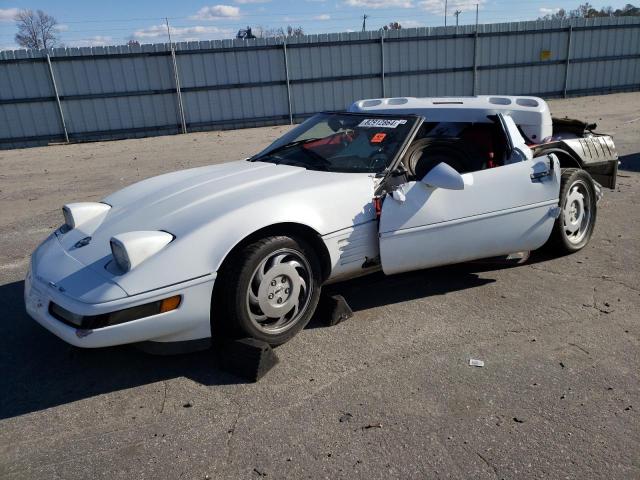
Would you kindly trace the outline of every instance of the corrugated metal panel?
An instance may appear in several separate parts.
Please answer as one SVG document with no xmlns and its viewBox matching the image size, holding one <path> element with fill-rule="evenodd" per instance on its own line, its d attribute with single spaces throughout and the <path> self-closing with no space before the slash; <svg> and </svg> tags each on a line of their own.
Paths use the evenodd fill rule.
<svg viewBox="0 0 640 480">
<path fill-rule="evenodd" d="M 392 97 L 407 96 L 425 97 L 432 96 L 468 96 L 472 94 L 472 86 L 473 80 L 471 72 L 457 72 L 455 73 L 446 73 L 423 75 L 416 75 L 392 77 L 387 79 L 388 91 L 388 95 Z"/>
<path fill-rule="evenodd" d="M 175 45 L 187 130 L 272 125 L 289 122 L 289 107 L 296 120 L 317 111 L 344 109 L 356 99 L 385 96 L 454 96 L 489 93 L 559 95 L 640 88 L 640 20 L 636 18 L 602 18 L 565 21 L 508 23 L 480 26 L 477 38 L 474 26 L 424 28 L 382 32 L 361 32 L 304 36 L 287 39 L 288 69 L 291 90 L 288 96 L 284 49 L 281 39 L 233 40 L 179 43 Z M 168 44 L 157 45 L 55 49 L 49 54 L 71 140 L 131 137 L 179 132 L 180 124 L 173 63 Z M 0 148 L 30 145 L 63 138 L 62 124 L 44 51 L 0 51 Z M 474 64 L 478 67 L 474 82 Z M 567 49 L 571 35 L 571 52 Z"/>
</svg>

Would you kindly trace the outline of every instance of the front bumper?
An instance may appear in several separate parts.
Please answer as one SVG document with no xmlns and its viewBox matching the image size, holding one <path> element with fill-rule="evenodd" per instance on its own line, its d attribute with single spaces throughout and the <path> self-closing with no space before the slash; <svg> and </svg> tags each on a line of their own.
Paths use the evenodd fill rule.
<svg viewBox="0 0 640 480">
<path fill-rule="evenodd" d="M 45 328 L 68 343 L 79 347 L 90 348 L 103 347 L 147 341 L 160 342 L 180 342 L 211 337 L 210 320 L 211 295 L 216 275 L 212 274 L 153 291 L 101 303 L 90 304 L 79 301 L 42 280 L 37 275 L 38 265 L 33 264 L 25 280 L 24 296 L 27 313 Z M 49 312 L 49 306 L 52 302 L 73 313 L 85 316 L 100 315 L 161 300 L 176 295 L 182 295 L 182 300 L 178 309 L 167 312 L 119 324 L 91 330 L 85 330 L 72 327 L 53 317 Z M 90 269 L 85 269 L 85 275 L 90 276 L 94 274 Z"/>
</svg>

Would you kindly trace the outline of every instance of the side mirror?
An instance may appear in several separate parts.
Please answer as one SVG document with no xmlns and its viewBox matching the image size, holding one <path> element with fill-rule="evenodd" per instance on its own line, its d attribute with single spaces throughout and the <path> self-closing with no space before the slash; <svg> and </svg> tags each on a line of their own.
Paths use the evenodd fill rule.
<svg viewBox="0 0 640 480">
<path fill-rule="evenodd" d="M 426 184 L 427 186 L 441 188 L 455 190 L 460 190 L 464 189 L 464 180 L 460 173 L 446 163 L 441 162 L 429 171 L 422 180 L 422 183 Z"/>
</svg>

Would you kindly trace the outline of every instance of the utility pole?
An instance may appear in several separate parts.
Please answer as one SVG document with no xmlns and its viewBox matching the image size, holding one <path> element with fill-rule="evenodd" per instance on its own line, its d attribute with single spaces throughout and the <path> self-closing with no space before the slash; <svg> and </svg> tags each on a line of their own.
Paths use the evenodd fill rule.
<svg viewBox="0 0 640 480">
<path fill-rule="evenodd" d="M 170 47 L 172 44 L 170 29 L 168 18 L 169 17 L 165 17 L 165 20 L 168 36 Z"/>
<path fill-rule="evenodd" d="M 447 16 L 448 4 L 448 0 L 445 0 L 444 20 L 444 25 L 446 28 L 447 24 Z"/>
<path fill-rule="evenodd" d="M 479 5 L 480 4 L 476 3 L 476 20 L 475 18 L 476 29 L 475 29 L 477 33 L 478 27 L 479 9 Z"/>
<path fill-rule="evenodd" d="M 165 20 L 169 42 L 174 78 L 176 90 L 177 97 L 177 101 L 178 113 L 180 118 L 181 128 L 181 132 L 184 134 L 187 134 L 186 119 L 181 91 L 180 81 L 177 62 L 176 58 L 175 49 L 172 42 L 168 17 L 165 17 Z"/>
<path fill-rule="evenodd" d="M 366 30 L 366 20 L 368 17 L 368 15 L 364 14 L 363 15 L 363 21 L 362 28 L 362 32 L 365 32 Z"/>
<path fill-rule="evenodd" d="M 454 13 L 454 14 L 456 18 L 456 32 L 459 22 L 459 15 L 463 12 L 459 10 L 456 10 Z"/>
</svg>

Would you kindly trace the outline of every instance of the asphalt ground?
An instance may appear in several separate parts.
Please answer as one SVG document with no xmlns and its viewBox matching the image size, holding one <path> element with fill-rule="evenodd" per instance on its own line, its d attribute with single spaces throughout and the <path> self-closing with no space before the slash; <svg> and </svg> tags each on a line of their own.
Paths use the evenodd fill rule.
<svg viewBox="0 0 640 480">
<path fill-rule="evenodd" d="M 622 162 L 617 188 L 600 201 L 596 229 L 590 244 L 580 253 L 558 259 L 535 253 L 528 263 L 514 267 L 496 263 L 473 263 L 388 277 L 379 274 L 334 286 L 354 308 L 354 318 L 331 328 L 318 319 L 289 343 L 276 350 L 281 362 L 260 381 L 251 385 L 219 369 L 210 351 L 175 357 L 152 357 L 128 346 L 87 351 L 68 346 L 35 323 L 25 313 L 21 290 L 30 252 L 61 220 L 60 205 L 73 200 L 94 200 L 137 180 L 175 169 L 244 158 L 280 135 L 288 127 L 278 127 L 38 148 L 0 152 L 0 477 L 5 478 L 488 478 L 596 478 L 621 479 L 640 478 L 640 153 L 640 92 L 550 102 L 554 113 L 597 121 L 600 130 L 614 134 Z M 469 358 L 485 360 L 485 367 L 469 367 Z"/>
</svg>

